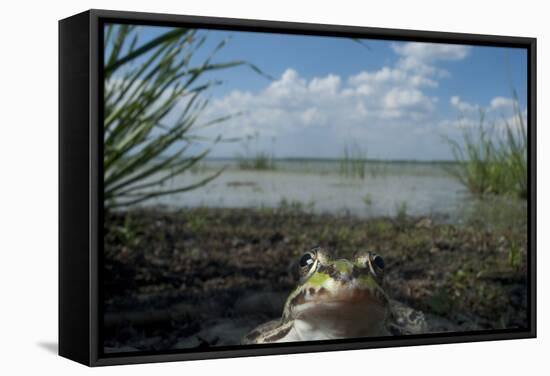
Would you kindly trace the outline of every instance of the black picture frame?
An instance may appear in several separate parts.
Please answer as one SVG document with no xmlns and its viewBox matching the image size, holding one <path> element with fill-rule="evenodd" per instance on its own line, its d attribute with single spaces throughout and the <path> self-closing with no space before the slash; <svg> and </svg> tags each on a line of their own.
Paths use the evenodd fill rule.
<svg viewBox="0 0 550 376">
<path fill-rule="evenodd" d="M 90 10 L 59 21 L 59 355 L 90 366 L 249 356 L 421 345 L 528 338 L 536 338 L 536 39 L 532 38 L 348 26 L 207 17 L 100 10 Z M 186 351 L 156 353 L 102 354 L 101 349 L 101 310 L 102 206 L 102 110 L 102 26 L 104 22 L 137 23 L 149 25 L 186 26 L 215 29 L 311 35 L 337 36 L 426 42 L 526 48 L 528 53 L 528 193 L 528 322 L 528 329 L 514 329 L 389 337 L 364 340 L 350 339 L 343 340 L 244 346 Z"/>
</svg>

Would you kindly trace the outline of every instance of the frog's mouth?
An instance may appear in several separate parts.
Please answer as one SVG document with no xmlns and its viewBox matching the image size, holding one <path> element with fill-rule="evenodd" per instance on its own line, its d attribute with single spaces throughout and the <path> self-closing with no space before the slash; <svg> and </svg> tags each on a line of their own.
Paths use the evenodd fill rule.
<svg viewBox="0 0 550 376">
<path fill-rule="evenodd" d="M 314 309 L 318 306 L 332 305 L 339 306 L 353 306 L 358 307 L 374 305 L 383 305 L 384 301 L 380 296 L 376 296 L 370 289 L 347 289 L 342 291 L 338 291 L 334 293 L 330 293 L 322 289 L 310 296 L 305 296 L 302 304 L 298 304 L 296 308 L 301 307 L 301 310 L 306 311 L 310 309 Z"/>
</svg>

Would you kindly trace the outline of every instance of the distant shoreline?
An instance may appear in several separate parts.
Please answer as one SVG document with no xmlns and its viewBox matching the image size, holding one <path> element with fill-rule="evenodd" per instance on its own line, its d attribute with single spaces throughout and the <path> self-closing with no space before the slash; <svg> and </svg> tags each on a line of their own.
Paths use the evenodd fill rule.
<svg viewBox="0 0 550 376">
<path fill-rule="evenodd" d="M 453 165 L 459 163 L 453 160 L 418 160 L 410 159 L 412 160 L 402 159 L 378 159 L 366 158 L 357 160 L 369 163 L 404 164 L 425 164 L 429 165 L 438 164 Z M 313 162 L 336 163 L 340 163 L 343 159 L 335 158 L 321 158 L 299 157 L 285 157 L 281 158 L 273 158 L 272 162 Z M 228 157 L 205 157 L 202 161 L 208 162 L 239 161 L 246 160 L 244 161 L 254 160 L 254 158 Z"/>
</svg>

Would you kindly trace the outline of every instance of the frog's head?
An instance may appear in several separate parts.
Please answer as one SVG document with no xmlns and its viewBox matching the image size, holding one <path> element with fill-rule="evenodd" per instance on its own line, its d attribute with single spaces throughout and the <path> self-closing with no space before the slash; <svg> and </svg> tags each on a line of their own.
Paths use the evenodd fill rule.
<svg viewBox="0 0 550 376">
<path fill-rule="evenodd" d="M 351 331 L 360 335 L 365 333 L 372 332 L 372 328 L 385 320 L 387 313 L 387 298 L 381 286 L 384 270 L 384 260 L 379 256 L 372 252 L 357 253 L 351 260 L 343 259 L 334 259 L 320 247 L 316 247 L 302 255 L 299 262 L 301 277 L 300 284 L 290 295 L 286 302 L 283 314 L 283 321 L 294 320 L 301 320 L 307 322 L 311 326 L 321 326 L 325 331 L 327 326 L 339 327 L 335 330 L 346 331 Z"/>
</svg>

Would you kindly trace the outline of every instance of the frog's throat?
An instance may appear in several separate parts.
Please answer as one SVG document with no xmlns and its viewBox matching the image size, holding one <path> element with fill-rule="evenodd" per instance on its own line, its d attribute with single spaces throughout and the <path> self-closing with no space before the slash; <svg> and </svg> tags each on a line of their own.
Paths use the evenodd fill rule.
<svg viewBox="0 0 550 376">
<path fill-rule="evenodd" d="M 387 304 L 387 297 L 384 292 L 372 278 L 366 277 L 365 281 L 356 281 L 356 286 L 347 286 L 343 287 L 335 285 L 325 287 L 322 285 L 316 288 L 307 286 L 297 289 L 291 293 L 286 303 L 282 318 L 283 322 L 305 316 L 313 312 L 323 313 L 325 311 L 335 313 L 334 309 L 337 308 L 345 309 L 354 307 L 364 312 L 368 312 L 370 308 L 377 310 Z"/>
</svg>

